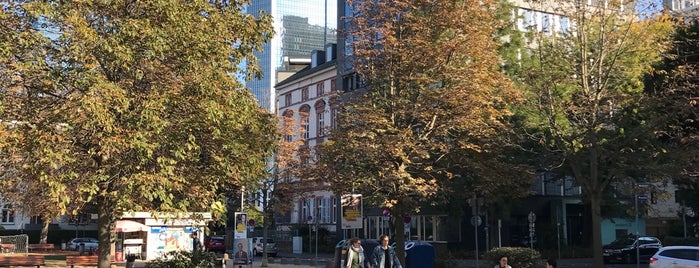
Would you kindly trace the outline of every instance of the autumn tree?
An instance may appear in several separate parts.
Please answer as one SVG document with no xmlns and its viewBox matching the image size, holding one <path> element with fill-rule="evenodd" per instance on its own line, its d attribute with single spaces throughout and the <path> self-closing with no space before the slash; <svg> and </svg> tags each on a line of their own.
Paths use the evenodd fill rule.
<svg viewBox="0 0 699 268">
<path fill-rule="evenodd" d="M 526 85 L 528 102 L 519 111 L 521 117 L 527 120 L 526 132 L 541 145 L 542 158 L 549 159 L 548 168 L 560 168 L 574 177 L 577 184 L 581 186 L 585 200 L 591 209 L 592 245 L 595 267 L 602 267 L 601 210 L 603 195 L 608 186 L 613 183 L 632 185 L 642 180 L 647 181 L 660 174 L 651 171 L 652 164 L 662 158 L 663 150 L 656 141 L 647 115 L 639 112 L 638 105 L 644 96 L 642 78 L 660 58 L 660 53 L 667 48 L 672 22 L 662 15 L 648 16 L 643 19 L 634 11 L 635 1 L 609 1 L 604 5 L 589 5 L 580 1 L 540 1 L 532 4 L 532 10 L 541 10 L 547 13 L 548 24 L 533 20 L 524 22 L 535 34 L 530 41 L 530 50 L 522 55 L 527 64 L 519 81 Z M 556 18 L 569 21 L 566 25 L 550 23 Z"/>
<path fill-rule="evenodd" d="M 329 141 L 318 149 L 318 166 L 337 194 L 354 192 L 365 194 L 368 204 L 390 209 L 399 256 L 404 257 L 404 216 L 419 212 L 423 204 L 438 204 L 445 201 L 446 193 L 488 194 L 498 187 L 522 179 L 504 175 L 508 169 L 505 161 L 498 161 L 503 155 L 498 154 L 505 146 L 507 128 L 502 119 L 508 115 L 507 106 L 518 97 L 508 80 L 500 71 L 497 43 L 493 39 L 498 21 L 494 11 L 498 6 L 494 1 L 434 1 L 422 0 L 398 1 L 348 1 L 352 11 L 347 32 L 353 65 L 365 88 L 355 92 L 345 93 L 345 101 L 338 116 L 338 128 L 332 130 Z M 451 182 L 454 178 L 466 181 L 455 189 Z"/>
<path fill-rule="evenodd" d="M 258 19 L 242 12 L 249 1 L 127 1 L 73 2 L 37 1 L 7 2 L 0 7 L 0 86 L 2 93 L 0 139 L 3 173 L 3 188 L 31 195 L 42 189 L 43 206 L 49 206 L 57 213 L 75 214 L 87 202 L 95 203 L 98 209 L 99 267 L 110 267 L 114 223 L 125 211 L 186 212 L 220 211 L 222 198 L 216 194 L 220 188 L 235 185 L 256 185 L 265 173 L 265 159 L 271 154 L 276 134 L 274 116 L 262 110 L 237 76 L 252 77 L 261 75 L 252 54 L 273 36 L 270 17 L 263 15 Z"/>
<path fill-rule="evenodd" d="M 304 171 L 308 169 L 308 160 L 310 156 L 310 151 L 303 140 L 298 137 L 303 137 L 304 129 L 294 116 L 298 111 L 288 110 L 280 116 L 280 121 L 278 126 L 279 138 L 276 143 L 274 156 L 268 164 L 268 170 L 269 176 L 261 182 L 259 189 L 260 193 L 260 201 L 263 207 L 262 212 L 263 217 L 262 220 L 264 243 L 262 255 L 262 266 L 267 267 L 267 250 L 266 246 L 268 234 L 268 228 L 273 221 L 275 215 L 283 215 L 289 213 L 293 210 L 294 202 L 307 193 L 317 189 L 316 185 L 312 179 L 305 179 L 301 180 L 298 178 L 307 178 Z"/>
</svg>

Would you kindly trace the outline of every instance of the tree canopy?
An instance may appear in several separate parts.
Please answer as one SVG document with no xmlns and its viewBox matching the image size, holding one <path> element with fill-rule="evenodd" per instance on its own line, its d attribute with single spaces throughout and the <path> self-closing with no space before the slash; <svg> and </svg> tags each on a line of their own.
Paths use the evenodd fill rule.
<svg viewBox="0 0 699 268">
<path fill-rule="evenodd" d="M 499 5 L 492 1 L 398 1 L 348 1 L 352 11 L 347 32 L 354 70 L 360 78 L 365 89 L 347 93 L 343 96 L 346 100 L 338 115 L 338 128 L 331 131 L 330 140 L 318 148 L 318 166 L 337 194 L 348 193 L 364 193 L 370 204 L 390 210 L 394 225 L 398 251 L 404 250 L 403 215 L 419 212 L 422 204 L 437 204 L 451 193 L 485 195 L 504 185 L 527 183 L 525 174 L 512 176 L 504 155 L 498 153 L 506 147 L 509 130 L 505 119 L 509 114 L 507 107 L 519 98 L 507 77 L 500 72 L 500 61 L 495 40 L 497 21 L 495 11 Z M 459 179 L 463 183 L 451 185 L 452 179 Z"/>
<path fill-rule="evenodd" d="M 605 189 L 612 183 L 623 183 L 633 188 L 637 182 L 649 180 L 661 175 L 652 163 L 659 163 L 664 151 L 652 131 L 653 127 L 648 114 L 641 113 L 639 107 L 644 96 L 642 77 L 649 72 L 669 45 L 668 38 L 673 23 L 667 17 L 660 15 L 640 19 L 624 1 L 613 2 L 606 6 L 573 4 L 569 1 L 545 1 L 534 3 L 532 9 L 549 11 L 547 19 L 553 20 L 553 15 L 570 20 L 565 29 L 542 29 L 534 22 L 524 22 L 532 24 L 527 30 L 535 32 L 528 51 L 523 54 L 523 71 L 518 81 L 525 85 L 528 101 L 518 108 L 518 113 L 528 123 L 522 130 L 539 143 L 542 158 L 550 162 L 542 164 L 545 169 L 559 169 L 574 177 L 577 184 L 581 186 L 586 202 L 590 205 L 592 214 L 592 249 L 601 249 L 600 209 Z M 593 250 L 595 266 L 602 266 L 601 250 Z"/>
<path fill-rule="evenodd" d="M 97 203 L 100 245 L 110 245 L 114 221 L 125 211 L 197 212 L 221 209 L 216 190 L 234 185 L 253 185 L 265 175 L 265 161 L 274 147 L 276 118 L 257 106 L 255 99 L 234 76 L 254 77 L 260 75 L 253 53 L 272 37 L 270 16 L 255 16 L 241 12 L 248 1 L 125 1 L 80 1 L 66 2 L 44 1 L 11 2 L 3 4 L 0 16 L 0 87 L 2 91 L 0 137 L 3 173 L 3 189 L 19 189 L 27 194 L 41 192 L 45 203 L 58 213 L 75 213 L 87 202 Z M 100 267 L 109 267 L 110 247 L 100 247 Z"/>
</svg>

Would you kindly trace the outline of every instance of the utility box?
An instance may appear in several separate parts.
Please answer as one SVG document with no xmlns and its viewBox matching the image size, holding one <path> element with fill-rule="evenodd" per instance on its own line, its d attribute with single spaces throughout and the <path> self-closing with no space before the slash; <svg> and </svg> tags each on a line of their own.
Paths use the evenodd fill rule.
<svg viewBox="0 0 699 268">
<path fill-rule="evenodd" d="M 296 236 L 292 237 L 292 249 L 294 254 L 299 254 L 303 253 L 302 250 L 302 241 L 303 241 L 301 236 Z"/>
</svg>

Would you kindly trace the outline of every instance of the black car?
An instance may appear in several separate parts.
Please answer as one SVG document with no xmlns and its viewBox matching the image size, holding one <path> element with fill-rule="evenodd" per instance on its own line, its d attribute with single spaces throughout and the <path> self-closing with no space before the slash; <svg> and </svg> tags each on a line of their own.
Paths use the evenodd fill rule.
<svg viewBox="0 0 699 268">
<path fill-rule="evenodd" d="M 657 237 L 642 236 L 637 238 L 633 235 L 632 236 L 620 238 L 607 245 L 603 246 L 603 257 L 605 263 L 615 262 L 628 263 L 635 263 L 637 259 L 637 253 L 638 251 L 639 260 L 642 261 L 648 262 L 651 257 L 663 246 L 661 242 Z"/>
</svg>

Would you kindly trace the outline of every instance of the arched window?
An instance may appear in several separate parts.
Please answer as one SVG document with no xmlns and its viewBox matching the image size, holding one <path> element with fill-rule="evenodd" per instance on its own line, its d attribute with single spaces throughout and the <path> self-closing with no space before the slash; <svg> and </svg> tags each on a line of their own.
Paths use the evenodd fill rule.
<svg viewBox="0 0 699 268">
<path fill-rule="evenodd" d="M 291 110 L 287 110 L 283 112 L 282 123 L 282 134 L 286 142 L 290 142 L 293 140 L 294 130 L 294 112 Z"/>
<path fill-rule="evenodd" d="M 326 102 L 322 100 L 320 100 L 315 103 L 316 119 L 316 123 L 317 137 L 321 137 L 325 135 L 325 116 L 324 118 Z"/>
</svg>

